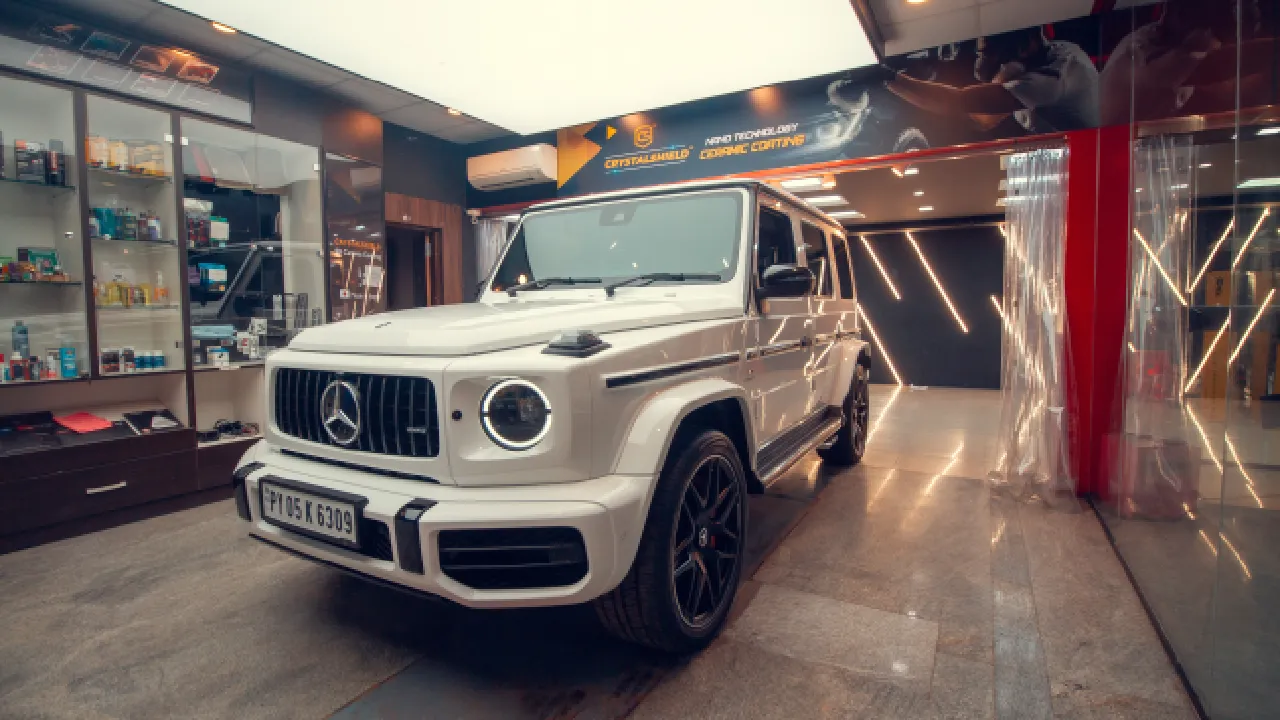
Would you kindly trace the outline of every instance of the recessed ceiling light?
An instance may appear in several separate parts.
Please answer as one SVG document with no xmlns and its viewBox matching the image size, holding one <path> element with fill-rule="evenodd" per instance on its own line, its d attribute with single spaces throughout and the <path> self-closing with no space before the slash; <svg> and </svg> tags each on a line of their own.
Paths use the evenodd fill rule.
<svg viewBox="0 0 1280 720">
<path fill-rule="evenodd" d="M 920 171 L 918 167 L 913 166 L 905 169 L 902 173 L 906 176 L 911 176 L 918 175 Z"/>
<path fill-rule="evenodd" d="M 216 22 L 210 22 L 211 26 L 217 31 L 224 34 L 236 34 L 238 30 L 222 23 Z"/>
<path fill-rule="evenodd" d="M 785 190 L 796 192 L 810 191 L 820 189 L 824 187 L 824 183 L 822 177 L 807 177 L 783 180 L 778 184 Z"/>
<path fill-rule="evenodd" d="M 1199 168 L 1204 169 L 1210 168 L 1213 166 L 1212 163 L 1207 162 L 1199 164 Z"/>
<path fill-rule="evenodd" d="M 906 0 L 907 4 L 912 5 L 921 5 L 928 1 L 926 0 Z"/>
<path fill-rule="evenodd" d="M 1178 190 L 1189 189 L 1189 184 L 1185 183 L 1179 183 L 1171 186 L 1171 189 Z"/>
<path fill-rule="evenodd" d="M 639 43 L 617 43 L 617 28 L 635 24 L 635 9 L 630 2 L 560 3 L 563 12 L 546 12 L 546 2 L 450 2 L 443 0 L 366 3 L 367 12 L 350 12 L 351 4 L 334 0 L 271 0 L 264 2 L 213 0 L 159 0 L 165 4 L 380 83 L 519 134 L 556 130 L 705 98 L 875 65 L 879 61 L 866 30 L 847 0 L 813 0 L 805 3 L 804 32 L 788 32 L 776 23 L 761 23 L 755 12 L 725 13 L 726 3 L 650 0 L 644 4 L 646 17 L 681 17 L 684 34 L 694 38 L 694 28 L 716 28 L 716 32 L 696 34 L 697 42 L 670 42 L 660 54 Z M 608 57 L 609 83 L 561 83 L 549 93 L 544 84 L 527 82 L 528 77 L 568 78 L 582 75 L 582 59 Z M 567 18 L 573 32 L 574 52 L 530 50 L 543 40 L 563 36 Z M 438 29 L 429 42 L 422 42 L 421 27 Z M 759 62 L 759 47 L 770 47 L 769 62 Z M 396 47 L 396 62 L 387 62 L 387 47 Z M 386 22 L 387 8 L 395 8 L 395 22 Z M 688 72 L 688 68 L 716 68 L 715 72 Z M 470 62 L 472 56 L 484 57 L 486 62 Z M 466 32 L 484 26 L 484 33 Z"/>
<path fill-rule="evenodd" d="M 923 206 L 919 208 L 920 213 L 921 212 L 931 212 L 935 209 L 934 208 L 933 206 Z"/>
<path fill-rule="evenodd" d="M 1266 136 L 1280 134 L 1280 127 L 1270 127 L 1259 130 L 1257 133 L 1258 136 Z"/>
<path fill-rule="evenodd" d="M 921 197 L 925 194 L 923 190 L 917 190 L 912 194 L 916 197 Z"/>
<path fill-rule="evenodd" d="M 447 114 L 455 116 L 460 116 L 462 113 L 458 110 L 454 108 L 447 108 Z"/>
<path fill-rule="evenodd" d="M 839 211 L 827 213 L 830 217 L 838 219 L 847 218 L 851 218 L 858 219 L 865 218 L 864 214 L 855 210 L 848 210 L 846 211 Z"/>
<path fill-rule="evenodd" d="M 847 204 L 847 200 L 843 197 L 839 195 L 828 195 L 824 196 L 820 196 L 805 198 L 808 203 L 816 207 L 834 206 Z"/>
</svg>

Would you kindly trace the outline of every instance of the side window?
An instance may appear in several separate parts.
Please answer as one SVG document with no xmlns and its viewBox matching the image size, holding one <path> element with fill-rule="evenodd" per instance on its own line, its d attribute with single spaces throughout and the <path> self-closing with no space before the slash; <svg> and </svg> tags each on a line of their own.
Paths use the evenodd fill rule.
<svg viewBox="0 0 1280 720">
<path fill-rule="evenodd" d="M 795 242 L 791 218 L 786 214 L 761 206 L 759 218 L 759 228 L 757 254 L 757 281 L 768 267 L 779 264 L 793 264 L 797 262 Z"/>
<path fill-rule="evenodd" d="M 834 297 L 831 269 L 831 261 L 825 234 L 823 230 L 807 222 L 802 222 L 802 234 L 805 247 L 806 260 L 817 281 L 816 296 L 827 297 Z"/>
<path fill-rule="evenodd" d="M 833 234 L 831 237 L 836 269 L 840 285 L 840 298 L 845 299 L 854 299 L 854 283 L 848 246 L 846 238 L 842 236 Z"/>
</svg>

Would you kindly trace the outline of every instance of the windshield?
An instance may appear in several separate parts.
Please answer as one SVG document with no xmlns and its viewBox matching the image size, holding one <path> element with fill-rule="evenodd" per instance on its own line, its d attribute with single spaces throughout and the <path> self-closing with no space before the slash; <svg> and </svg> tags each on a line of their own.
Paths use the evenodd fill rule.
<svg viewBox="0 0 1280 720">
<path fill-rule="evenodd" d="M 591 279 L 602 284 L 649 273 L 695 274 L 715 274 L 722 283 L 732 278 L 736 269 L 742 218 L 743 193 L 735 191 L 709 192 L 629 199 L 532 214 L 524 219 L 490 285 L 494 291 L 546 279 Z M 718 282 L 707 278 L 698 282 Z"/>
</svg>

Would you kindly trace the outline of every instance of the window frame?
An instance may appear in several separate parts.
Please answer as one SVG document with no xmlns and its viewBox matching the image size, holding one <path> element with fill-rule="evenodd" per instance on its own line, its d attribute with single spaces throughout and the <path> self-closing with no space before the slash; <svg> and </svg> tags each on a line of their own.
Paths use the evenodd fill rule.
<svg viewBox="0 0 1280 720">
<path fill-rule="evenodd" d="M 841 288 L 838 299 L 856 302 L 857 296 L 856 287 L 857 283 L 849 239 L 847 233 L 830 232 L 829 239 L 833 254 L 838 252 L 835 242 L 835 238 L 840 238 L 843 248 L 843 253 L 846 260 L 846 266 L 850 284 L 848 289 L 848 296 L 845 295 L 844 281 L 842 275 L 839 279 Z M 837 265 L 837 275 L 841 274 L 838 269 L 839 263 L 838 257 L 835 261 Z"/>
<path fill-rule="evenodd" d="M 790 229 L 792 264 L 798 265 L 800 258 L 800 247 L 796 244 L 795 215 L 788 210 L 770 207 L 764 202 L 758 202 L 757 207 L 757 228 L 755 241 L 752 254 L 752 269 L 754 277 L 754 287 L 757 289 L 761 288 L 761 270 L 759 262 L 761 246 L 760 237 L 763 224 L 760 219 L 766 212 L 778 215 L 786 220 L 786 226 Z"/>
<path fill-rule="evenodd" d="M 819 233 L 826 250 L 826 258 L 827 264 L 826 273 L 829 284 L 828 293 L 813 292 L 812 297 L 824 299 L 835 299 L 839 297 L 839 293 L 836 288 L 837 279 L 832 267 L 834 263 L 833 256 L 833 250 L 827 230 L 820 225 L 802 216 L 798 218 L 801 226 L 800 238 L 804 251 L 805 268 L 810 266 L 809 243 L 804 237 L 804 230 L 807 226 Z M 817 289 L 822 290 L 822 276 L 815 277 Z"/>
</svg>

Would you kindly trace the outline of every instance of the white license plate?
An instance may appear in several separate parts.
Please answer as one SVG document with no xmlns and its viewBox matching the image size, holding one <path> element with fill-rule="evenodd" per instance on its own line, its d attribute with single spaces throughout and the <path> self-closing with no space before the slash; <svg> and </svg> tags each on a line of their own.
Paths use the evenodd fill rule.
<svg viewBox="0 0 1280 720">
<path fill-rule="evenodd" d="M 359 512 L 354 504 L 279 485 L 263 480 L 260 485 L 262 513 L 265 519 L 277 525 L 352 547 L 358 547 Z"/>
</svg>

